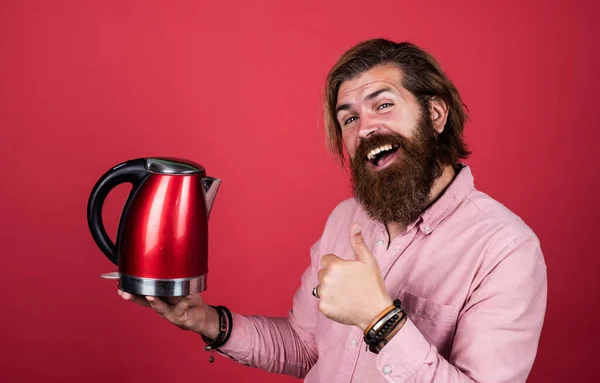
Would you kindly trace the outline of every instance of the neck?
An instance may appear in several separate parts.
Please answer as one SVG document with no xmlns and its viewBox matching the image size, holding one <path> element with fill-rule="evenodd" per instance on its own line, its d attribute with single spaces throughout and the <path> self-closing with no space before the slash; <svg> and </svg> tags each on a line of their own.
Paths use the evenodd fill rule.
<svg viewBox="0 0 600 383">
<path fill-rule="evenodd" d="M 430 193 L 430 196 L 427 204 L 423 208 L 424 211 L 430 206 L 436 201 L 437 201 L 451 183 L 456 175 L 456 171 L 451 165 L 447 165 L 443 170 L 442 175 L 436 179 Z M 387 230 L 391 241 L 393 239 L 406 230 L 406 225 L 400 223 L 394 222 L 386 224 Z"/>
</svg>

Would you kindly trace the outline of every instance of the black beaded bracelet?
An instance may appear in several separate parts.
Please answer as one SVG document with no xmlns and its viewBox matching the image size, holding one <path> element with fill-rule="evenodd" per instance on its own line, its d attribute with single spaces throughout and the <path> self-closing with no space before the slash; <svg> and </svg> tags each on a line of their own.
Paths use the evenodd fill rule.
<svg viewBox="0 0 600 383">
<path fill-rule="evenodd" d="M 396 320 L 387 327 L 385 327 L 383 333 L 379 339 L 368 345 L 368 349 L 372 352 L 378 354 L 381 348 L 387 344 L 388 340 L 387 339 L 402 322 L 405 319 L 406 315 L 403 311 L 398 314 L 398 319 Z"/>
<path fill-rule="evenodd" d="M 399 321 L 396 322 L 389 330 L 384 336 L 380 343 L 374 344 L 368 346 L 369 351 L 374 352 L 372 353 L 378 354 L 385 345 L 390 341 L 389 337 L 393 334 L 397 327 L 401 325 L 405 318 L 407 317 L 405 313 L 403 313 L 403 314 Z"/>
<path fill-rule="evenodd" d="M 399 299 L 395 299 L 394 302 L 394 308 L 388 312 L 369 329 L 364 336 L 365 343 L 370 346 L 377 344 L 389 334 L 404 317 L 404 313 L 401 308 L 401 303 Z"/>
<path fill-rule="evenodd" d="M 209 362 L 212 363 L 214 360 L 213 351 L 218 348 L 223 346 L 228 340 L 231 334 L 233 322 L 232 317 L 230 310 L 223 306 L 210 306 L 217 311 L 219 318 L 219 333 L 214 340 L 202 335 L 201 336 L 206 344 L 204 348 L 206 352 L 207 351 L 211 351 L 211 354 L 209 358 Z"/>
</svg>

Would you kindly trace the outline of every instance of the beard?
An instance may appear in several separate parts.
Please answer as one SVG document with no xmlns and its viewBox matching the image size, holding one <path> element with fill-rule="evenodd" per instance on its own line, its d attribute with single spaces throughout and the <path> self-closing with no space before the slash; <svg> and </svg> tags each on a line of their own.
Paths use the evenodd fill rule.
<svg viewBox="0 0 600 383">
<path fill-rule="evenodd" d="M 395 133 L 373 135 L 362 140 L 351 163 L 353 195 L 371 218 L 384 223 L 396 222 L 406 226 L 413 222 L 417 219 L 428 204 L 432 187 L 435 181 L 442 173 L 443 168 L 440 159 L 437 134 L 427 113 L 420 118 L 416 128 L 414 137 L 409 140 Z M 396 158 L 386 168 L 379 170 L 367 158 L 368 152 L 383 145 L 390 145 L 397 149 Z M 376 155 L 375 164 L 380 159 Z"/>
</svg>

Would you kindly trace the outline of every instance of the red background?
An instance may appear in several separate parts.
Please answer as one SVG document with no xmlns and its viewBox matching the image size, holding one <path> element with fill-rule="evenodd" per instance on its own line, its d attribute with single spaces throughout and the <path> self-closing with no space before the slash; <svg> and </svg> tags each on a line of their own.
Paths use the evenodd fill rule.
<svg viewBox="0 0 600 383">
<path fill-rule="evenodd" d="M 390 2 L 299 2 L 233 1 L 203 3 L 196 1 L 3 1 L 0 7 L 0 138 L 1 146 L 0 231 L 2 264 L 0 334 L 0 380 L 8 382 L 132 382 L 192 381 L 292 382 L 296 380 L 245 367 L 220 357 L 210 366 L 199 336 L 181 331 L 147 309 L 119 300 L 114 282 L 101 280 L 98 274 L 115 270 L 94 244 L 86 226 L 86 202 L 92 186 L 105 170 L 126 159 L 152 155 L 174 155 L 200 161 L 212 175 L 224 179 L 210 222 L 209 288 L 204 298 L 247 314 L 286 315 L 308 259 L 308 247 L 316 240 L 332 207 L 349 194 L 347 178 L 324 149 L 320 100 L 325 74 L 340 54 L 359 40 L 379 36 L 412 41 L 433 52 L 458 86 L 472 114 L 465 134 L 474 153 L 470 161 L 477 185 L 520 215 L 540 236 L 549 269 L 549 303 L 547 317 L 531 382 L 592 382 L 597 358 L 599 289 L 595 286 L 600 255 L 593 243 L 597 228 L 599 177 L 597 108 L 600 60 L 597 2 Z M 108 229 L 113 235 L 128 186 L 121 186 L 110 195 L 105 213 Z"/>
</svg>

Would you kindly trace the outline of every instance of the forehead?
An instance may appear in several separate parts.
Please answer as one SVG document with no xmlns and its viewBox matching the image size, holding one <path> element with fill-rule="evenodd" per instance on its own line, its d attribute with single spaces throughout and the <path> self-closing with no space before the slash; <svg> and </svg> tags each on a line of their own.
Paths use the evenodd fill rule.
<svg viewBox="0 0 600 383">
<path fill-rule="evenodd" d="M 406 91 L 402 86 L 402 71 L 397 65 L 391 64 L 388 64 L 375 67 L 349 80 L 344 81 L 340 86 L 338 91 L 337 100 L 338 104 L 345 99 L 360 96 L 366 92 L 382 86 L 388 87 L 402 95 Z"/>
</svg>

